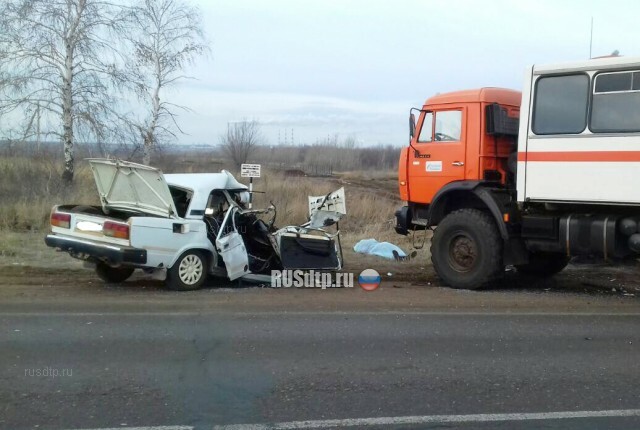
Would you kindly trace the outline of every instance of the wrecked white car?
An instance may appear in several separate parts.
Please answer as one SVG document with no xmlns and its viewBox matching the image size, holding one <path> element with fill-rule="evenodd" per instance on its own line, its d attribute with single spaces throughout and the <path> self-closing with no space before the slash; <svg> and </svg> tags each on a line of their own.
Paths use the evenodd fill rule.
<svg viewBox="0 0 640 430">
<path fill-rule="evenodd" d="M 192 174 L 164 174 L 159 170 L 148 166 L 116 160 L 90 159 L 90 163 L 100 197 L 101 206 L 60 205 L 53 208 L 51 215 L 51 233 L 44 239 L 47 245 L 93 264 L 99 277 L 108 282 L 122 282 L 131 276 L 136 268 L 164 276 L 169 287 L 176 290 L 193 290 L 201 287 L 209 275 L 227 276 L 231 280 L 241 279 L 254 280 L 274 269 L 310 269 L 332 271 L 340 270 L 343 264 L 338 226 L 338 221 L 346 214 L 344 188 L 324 196 L 309 197 L 309 221 L 299 226 L 275 227 L 276 209 L 273 203 L 269 208 L 257 210 L 248 209 L 249 190 L 228 172 Z"/>
</svg>

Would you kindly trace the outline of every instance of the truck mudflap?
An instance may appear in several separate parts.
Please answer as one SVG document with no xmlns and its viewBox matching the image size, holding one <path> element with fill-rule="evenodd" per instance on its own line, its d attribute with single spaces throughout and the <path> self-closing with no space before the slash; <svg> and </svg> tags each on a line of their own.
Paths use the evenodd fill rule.
<svg viewBox="0 0 640 430">
<path fill-rule="evenodd" d="M 45 237 L 45 242 L 47 246 L 67 252 L 73 257 L 85 260 L 95 260 L 104 261 L 111 265 L 127 264 L 138 265 L 146 264 L 147 260 L 147 250 L 117 245 L 95 243 L 90 241 L 50 234 Z"/>
<path fill-rule="evenodd" d="M 395 229 L 396 233 L 407 236 L 409 232 L 409 228 L 411 221 L 411 214 L 409 206 L 403 206 L 395 212 L 396 222 Z"/>
</svg>

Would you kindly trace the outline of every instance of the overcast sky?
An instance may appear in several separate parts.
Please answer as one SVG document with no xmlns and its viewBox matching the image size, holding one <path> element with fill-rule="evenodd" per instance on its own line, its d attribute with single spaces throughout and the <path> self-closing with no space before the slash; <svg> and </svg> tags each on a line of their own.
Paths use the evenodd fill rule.
<svg viewBox="0 0 640 430">
<path fill-rule="evenodd" d="M 188 135 L 181 137 L 182 143 L 216 143 L 229 122 L 252 118 L 260 122 L 268 143 L 291 142 L 292 129 L 295 143 L 312 143 L 337 133 L 342 137 L 353 136 L 362 144 L 403 144 L 407 141 L 409 109 L 436 93 L 485 86 L 499 86 L 520 90 L 525 67 L 531 64 L 583 60 L 589 57 L 590 20 L 594 17 L 593 56 L 606 55 L 617 49 L 624 56 L 640 56 L 640 1 L 547 1 L 489 0 L 479 1 L 429 0 L 194 0 L 202 11 L 204 28 L 211 43 L 211 56 L 199 61 L 189 72 L 196 78 L 173 89 L 169 97 L 192 108 L 194 112 L 181 115 L 181 124 Z"/>
</svg>

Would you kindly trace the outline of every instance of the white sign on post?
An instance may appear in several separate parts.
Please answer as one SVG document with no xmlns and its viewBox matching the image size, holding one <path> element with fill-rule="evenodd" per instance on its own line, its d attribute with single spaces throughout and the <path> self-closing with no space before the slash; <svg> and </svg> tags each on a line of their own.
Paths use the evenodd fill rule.
<svg viewBox="0 0 640 430">
<path fill-rule="evenodd" d="M 250 178 L 249 181 L 249 209 L 253 208 L 252 207 L 253 181 L 253 178 L 259 178 L 261 175 L 261 164 L 241 164 L 241 177 L 246 177 Z"/>
<path fill-rule="evenodd" d="M 259 164 L 242 164 L 241 167 L 241 177 L 258 178 L 261 176 L 261 165 Z"/>
</svg>

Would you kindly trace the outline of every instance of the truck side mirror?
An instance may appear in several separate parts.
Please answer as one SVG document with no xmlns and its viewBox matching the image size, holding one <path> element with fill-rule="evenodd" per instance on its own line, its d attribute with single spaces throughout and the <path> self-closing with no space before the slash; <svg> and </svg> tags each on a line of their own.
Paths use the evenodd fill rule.
<svg viewBox="0 0 640 430">
<path fill-rule="evenodd" d="M 413 138 L 415 134 L 416 123 L 415 120 L 415 116 L 412 112 L 410 115 L 409 121 L 410 131 L 410 137 Z"/>
</svg>

